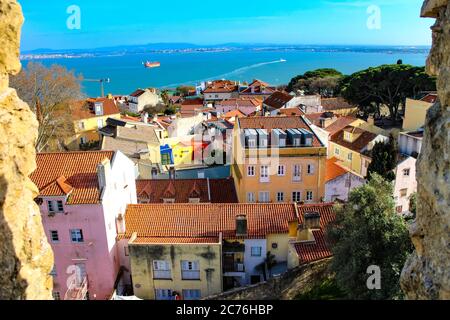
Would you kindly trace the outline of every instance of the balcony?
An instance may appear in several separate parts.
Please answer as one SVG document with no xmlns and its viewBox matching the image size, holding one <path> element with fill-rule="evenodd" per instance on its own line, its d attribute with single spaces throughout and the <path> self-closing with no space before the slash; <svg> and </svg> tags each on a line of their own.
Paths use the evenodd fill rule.
<svg viewBox="0 0 450 320">
<path fill-rule="evenodd" d="M 182 279 L 185 280 L 200 280 L 200 271 L 198 270 L 182 270 Z"/>
<path fill-rule="evenodd" d="M 74 279 L 69 285 L 64 297 L 64 300 L 87 300 L 88 288 L 88 281 L 87 277 L 85 277 L 80 281 L 77 280 L 79 279 Z"/>
<path fill-rule="evenodd" d="M 230 272 L 245 272 L 245 267 L 243 263 L 224 263 L 223 268 L 223 272 L 227 273 Z"/>
<path fill-rule="evenodd" d="M 154 274 L 153 279 L 165 280 L 169 280 L 172 279 L 171 272 L 171 270 L 154 270 Z"/>
</svg>

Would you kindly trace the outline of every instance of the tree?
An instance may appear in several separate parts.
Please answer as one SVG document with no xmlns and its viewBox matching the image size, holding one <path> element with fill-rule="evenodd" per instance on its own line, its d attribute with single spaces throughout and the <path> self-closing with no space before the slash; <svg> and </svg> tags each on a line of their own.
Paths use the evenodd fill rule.
<svg viewBox="0 0 450 320">
<path fill-rule="evenodd" d="M 343 74 L 335 69 L 326 68 L 324 69 L 319 69 L 312 71 L 305 72 L 303 75 L 299 75 L 291 79 L 291 80 L 287 87 L 287 91 L 297 91 L 299 90 L 305 92 L 305 94 L 319 94 L 324 97 L 333 97 L 336 91 L 340 80 L 343 76 Z"/>
<path fill-rule="evenodd" d="M 409 200 L 409 210 L 412 214 L 412 218 L 415 219 L 416 215 L 417 207 L 417 194 L 416 192 L 412 194 L 411 193 Z"/>
<path fill-rule="evenodd" d="M 180 86 L 176 88 L 178 95 L 183 96 L 188 96 L 190 91 L 195 90 L 195 87 L 191 86 Z"/>
<path fill-rule="evenodd" d="M 406 222 L 395 211 L 395 203 L 393 199 L 393 185 L 375 173 L 368 184 L 355 189 L 350 193 L 348 203 L 336 207 L 336 220 L 329 225 L 326 230 L 326 237 L 331 246 L 333 257 L 331 268 L 335 273 L 338 286 L 345 291 L 350 299 L 390 299 L 401 298 L 402 295 L 399 282 L 402 269 L 407 258 L 413 249 Z M 381 286 L 379 290 L 374 289 L 370 290 L 367 285 L 370 275 L 367 269 L 372 266 L 380 267 Z"/>
<path fill-rule="evenodd" d="M 397 165 L 397 145 L 395 139 L 391 134 L 387 143 L 382 141 L 376 143 L 371 151 L 371 156 L 372 160 L 368 167 L 368 172 L 367 176 L 370 180 L 372 176 L 375 173 L 381 176 L 385 179 L 389 181 L 395 180 L 395 175 L 394 170 Z"/>
<path fill-rule="evenodd" d="M 266 257 L 262 263 L 255 267 L 260 270 L 262 270 L 264 279 L 266 282 L 268 278 L 272 277 L 272 268 L 276 266 L 277 262 L 275 259 L 275 257 L 269 250 L 266 255 Z"/>
<path fill-rule="evenodd" d="M 39 152 L 47 150 L 61 149 L 64 139 L 73 134 L 73 123 L 70 110 L 70 103 L 84 98 L 82 93 L 80 84 L 81 76 L 76 76 L 73 72 L 69 71 L 64 67 L 59 65 L 54 65 L 47 67 L 40 63 L 30 62 L 17 76 L 11 77 L 11 86 L 17 90 L 19 96 L 28 104 L 35 114 L 39 123 L 38 136 L 35 149 Z"/>
<path fill-rule="evenodd" d="M 393 64 L 391 65 L 384 65 L 360 71 L 342 79 L 339 86 L 341 95 L 348 101 L 356 105 L 360 106 L 360 110 L 366 115 L 377 112 L 380 114 L 380 106 L 386 106 L 389 110 L 390 116 L 393 121 L 397 120 L 399 109 L 401 106 L 405 107 L 406 98 L 416 98 L 421 91 L 436 91 L 436 79 L 427 75 L 424 67 L 416 67 L 404 64 Z"/>
</svg>

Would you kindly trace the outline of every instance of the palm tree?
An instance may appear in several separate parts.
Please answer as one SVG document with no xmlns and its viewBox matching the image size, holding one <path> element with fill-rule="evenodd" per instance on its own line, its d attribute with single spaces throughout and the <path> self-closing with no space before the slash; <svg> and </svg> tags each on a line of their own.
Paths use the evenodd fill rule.
<svg viewBox="0 0 450 320">
<path fill-rule="evenodd" d="M 266 255 L 266 257 L 262 263 L 256 266 L 256 269 L 261 270 L 262 270 L 264 279 L 264 281 L 267 281 L 269 277 L 270 279 L 272 276 L 272 268 L 276 266 L 277 262 L 275 259 L 275 255 L 271 254 L 271 253 L 269 250 Z M 268 276 L 267 278 L 267 274 L 268 272 Z"/>
</svg>

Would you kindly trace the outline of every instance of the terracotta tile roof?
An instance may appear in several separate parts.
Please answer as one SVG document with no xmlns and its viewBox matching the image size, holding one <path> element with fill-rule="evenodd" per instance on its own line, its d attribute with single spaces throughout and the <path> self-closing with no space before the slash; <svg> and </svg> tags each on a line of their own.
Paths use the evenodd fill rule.
<svg viewBox="0 0 450 320">
<path fill-rule="evenodd" d="M 73 188 L 68 198 L 67 204 L 92 204 L 99 203 L 100 199 L 100 192 L 98 188 L 97 165 L 106 159 L 112 160 L 114 153 L 113 151 L 97 151 L 93 152 L 76 152 L 54 153 L 40 153 L 36 155 L 37 169 L 31 174 L 30 178 L 37 186 L 41 196 L 60 196 L 62 190 L 68 191 L 67 187 L 69 186 Z"/>
<path fill-rule="evenodd" d="M 182 102 L 182 106 L 202 106 L 202 108 L 204 104 L 204 100 L 200 98 L 196 98 L 194 99 L 186 99 Z"/>
<path fill-rule="evenodd" d="M 292 108 L 279 109 L 279 113 L 287 116 L 297 116 L 306 115 L 300 108 L 296 107 Z M 309 120 L 308 114 L 307 117 Z"/>
<path fill-rule="evenodd" d="M 238 109 L 233 109 L 235 110 L 232 110 L 228 112 L 223 115 L 224 118 L 241 117 L 245 117 L 246 116 L 243 112 Z"/>
<path fill-rule="evenodd" d="M 176 203 L 188 203 L 190 198 L 199 198 L 200 202 L 223 203 L 236 203 L 238 202 L 233 180 L 231 177 L 226 179 L 209 179 L 209 189 L 208 186 L 208 179 L 176 179 L 171 182 L 171 180 L 136 180 L 137 197 L 141 202 L 158 203 L 163 203 L 163 198 L 174 198 Z M 193 192 L 197 193 L 197 196 L 193 196 Z"/>
<path fill-rule="evenodd" d="M 191 238 L 163 237 L 137 237 L 134 241 L 135 243 L 144 244 L 202 244 L 206 243 L 210 244 L 215 243 L 213 244 L 219 243 L 219 237 Z M 124 239 L 124 236 L 119 236 L 118 239 Z"/>
<path fill-rule="evenodd" d="M 145 93 L 145 90 L 139 89 L 137 89 L 137 90 L 130 94 L 130 96 L 134 97 L 138 97 Z"/>
<path fill-rule="evenodd" d="M 420 100 L 422 101 L 430 103 L 435 103 L 438 99 L 438 95 L 435 93 L 432 93 L 428 94 Z"/>
<path fill-rule="evenodd" d="M 240 107 L 255 107 L 261 106 L 261 102 L 255 99 L 243 98 L 236 98 L 232 99 L 229 99 L 221 101 L 216 104 L 218 106 L 227 107 L 231 106 L 239 108 Z"/>
<path fill-rule="evenodd" d="M 359 128 L 356 128 L 349 126 L 339 131 L 335 134 L 331 136 L 330 141 L 335 143 L 348 149 L 361 153 L 366 146 L 377 137 L 377 135 Z M 351 128 L 356 132 L 360 134 L 358 138 L 352 142 L 346 141 L 344 138 L 344 132 L 349 130 Z"/>
<path fill-rule="evenodd" d="M 264 100 L 264 104 L 274 109 L 279 109 L 294 98 L 294 97 L 286 93 L 279 91 L 275 91 L 271 96 Z"/>
<path fill-rule="evenodd" d="M 334 208 L 334 203 L 322 203 L 320 204 L 311 204 L 303 205 L 298 207 L 299 221 L 300 225 L 304 223 L 304 217 L 305 213 L 316 212 L 320 214 L 320 229 L 314 230 L 312 231 L 314 236 L 315 241 L 294 243 L 294 247 L 299 258 L 299 263 L 304 264 L 333 256 L 325 240 L 324 231 L 328 225 L 336 219 Z"/>
<path fill-rule="evenodd" d="M 236 239 L 236 216 L 245 214 L 247 218 L 248 235 L 240 238 L 255 239 L 263 239 L 269 234 L 287 233 L 289 229 L 289 222 L 297 221 L 296 208 L 294 204 L 143 204 L 139 205 L 128 205 L 125 217 L 126 231 L 123 237 L 129 239 L 135 232 L 138 238 L 170 238 L 163 240 L 167 242 L 177 241 L 181 238 L 189 238 L 196 242 L 200 238 L 218 238 L 221 232 L 224 239 Z"/>
<path fill-rule="evenodd" d="M 238 84 L 234 81 L 226 80 L 215 80 L 202 92 L 207 93 L 223 93 L 236 92 L 240 89 L 239 88 Z"/>
<path fill-rule="evenodd" d="M 95 113 L 94 106 L 94 102 L 103 102 L 103 116 L 113 115 L 116 114 L 120 114 L 120 111 L 113 99 L 102 98 L 98 98 L 94 99 L 90 98 L 85 101 L 79 101 L 75 102 L 70 105 L 72 117 L 73 120 L 80 120 L 98 117 Z"/>
<path fill-rule="evenodd" d="M 247 88 L 242 91 L 241 90 L 241 94 L 270 94 L 276 91 L 276 89 L 269 84 L 263 81 L 256 79 L 250 84 L 249 84 Z M 254 88 L 253 91 L 252 93 L 252 88 Z"/>
<path fill-rule="evenodd" d="M 353 109 L 357 107 L 353 105 L 352 105 L 344 99 L 340 97 L 336 98 L 326 98 L 321 100 L 321 104 L 323 108 L 324 111 L 330 111 L 342 109 Z"/>
<path fill-rule="evenodd" d="M 330 133 L 330 135 L 333 135 L 339 131 L 343 129 L 357 120 L 356 118 L 348 116 L 344 116 L 342 117 L 338 117 L 338 119 L 326 128 L 325 129 L 326 131 Z"/>
<path fill-rule="evenodd" d="M 309 242 L 305 242 L 295 243 L 294 246 L 298 256 L 300 265 L 320 260 L 331 257 L 332 253 L 329 248 L 325 240 L 324 234 L 322 230 L 314 230 L 313 233 L 315 241 Z"/>
<path fill-rule="evenodd" d="M 276 116 L 272 117 L 255 117 L 239 118 L 238 120 L 240 129 L 265 129 L 267 130 L 280 129 L 284 130 L 302 128 L 308 130 L 314 134 L 313 139 L 313 147 L 319 147 L 323 146 L 319 139 L 310 127 L 302 117 L 292 116 Z"/>
<path fill-rule="evenodd" d="M 332 180 L 349 172 L 350 171 L 336 163 L 340 160 L 334 157 L 330 159 L 327 159 L 326 163 L 325 182 L 328 182 Z"/>
</svg>

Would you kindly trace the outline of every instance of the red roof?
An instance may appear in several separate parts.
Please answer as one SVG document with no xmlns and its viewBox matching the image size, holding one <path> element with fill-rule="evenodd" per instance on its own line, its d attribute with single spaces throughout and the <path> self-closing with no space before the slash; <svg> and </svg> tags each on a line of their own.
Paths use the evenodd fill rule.
<svg viewBox="0 0 450 320">
<path fill-rule="evenodd" d="M 296 107 L 292 108 L 287 108 L 281 109 L 280 108 L 279 113 L 287 116 L 298 116 L 305 115 L 305 114 L 300 108 Z M 307 118 L 309 119 L 308 115 Z"/>
<path fill-rule="evenodd" d="M 140 205 L 128 205 L 125 216 L 126 232 L 121 238 L 130 238 L 135 232 L 140 242 L 147 238 L 146 242 L 165 243 L 176 243 L 182 240 L 197 242 L 201 239 L 214 239 L 217 243 L 221 233 L 224 239 L 235 239 L 239 238 L 256 239 L 264 239 L 269 234 L 289 233 L 289 222 L 297 221 L 296 208 L 295 204 L 142 204 Z M 246 215 L 247 221 L 248 235 L 244 237 L 236 237 L 236 218 L 240 215 Z"/>
<path fill-rule="evenodd" d="M 71 104 L 71 111 L 73 120 L 80 120 L 87 119 L 95 117 L 99 117 L 95 113 L 94 107 L 94 103 L 99 102 L 103 103 L 103 112 L 102 116 L 106 116 L 116 114 L 120 114 L 120 111 L 116 104 L 114 99 L 102 98 L 90 98 L 85 101 L 78 101 Z"/>
<path fill-rule="evenodd" d="M 238 202 L 233 179 L 229 178 L 226 179 L 186 179 L 164 180 L 136 180 L 137 198 L 144 203 L 163 203 L 163 198 L 174 198 L 176 203 L 189 203 L 189 198 L 199 198 L 200 202 L 223 203 L 236 203 Z"/>
<path fill-rule="evenodd" d="M 340 160 L 334 157 L 330 159 L 327 159 L 326 163 L 325 182 L 331 181 L 332 180 L 349 172 L 350 171 L 346 169 L 338 164 L 336 163 Z"/>
<path fill-rule="evenodd" d="M 341 97 L 336 97 L 338 98 L 325 98 L 321 100 L 321 104 L 323 108 L 324 111 L 330 111 L 344 109 L 351 109 L 358 108 L 354 105 L 352 105 L 347 101 Z"/>
<path fill-rule="evenodd" d="M 284 92 L 279 91 L 275 91 L 271 96 L 264 100 L 264 104 L 274 109 L 279 109 L 281 108 L 290 101 L 294 98 L 294 97 Z"/>
<path fill-rule="evenodd" d="M 204 91 L 204 93 L 220 93 L 237 92 L 239 87 L 237 83 L 235 81 L 225 80 L 214 80 Z"/>
<path fill-rule="evenodd" d="M 348 126 L 343 129 L 339 131 L 335 134 L 331 136 L 330 141 L 351 150 L 361 153 L 366 146 L 378 136 L 373 133 L 363 130 L 364 129 Z M 354 132 L 352 133 L 358 135 L 354 141 L 350 142 L 344 139 L 344 131 L 350 132 Z"/>
<path fill-rule="evenodd" d="M 435 103 L 437 101 L 438 97 L 437 93 L 432 93 L 428 94 L 420 100 L 422 101 L 430 103 Z"/>
<path fill-rule="evenodd" d="M 36 184 L 40 192 L 39 196 L 58 196 L 69 195 L 67 202 L 69 204 L 92 204 L 99 203 L 100 199 L 100 194 L 97 175 L 97 165 L 106 159 L 112 160 L 114 153 L 113 151 L 96 151 L 94 152 L 76 152 L 54 153 L 40 153 L 36 155 L 37 168 L 30 176 L 31 180 Z"/>
<path fill-rule="evenodd" d="M 315 240 L 310 242 L 303 242 L 295 243 L 294 246 L 298 256 L 300 265 L 303 264 L 309 263 L 331 257 L 332 253 L 329 248 L 325 240 L 324 234 L 322 230 L 313 230 L 313 235 Z"/>
<path fill-rule="evenodd" d="M 241 94 L 270 94 L 276 91 L 276 89 L 265 82 L 257 79 L 255 79 L 247 88 L 242 91 L 241 90 Z M 252 93 L 252 89 L 253 87 L 253 91 Z"/>
</svg>

